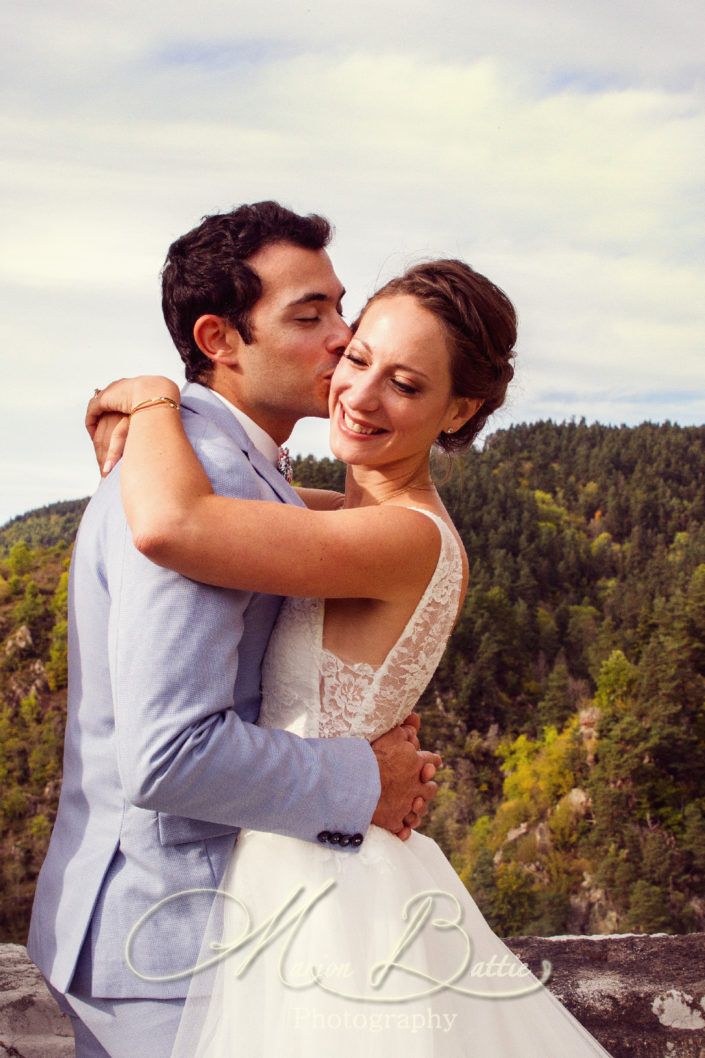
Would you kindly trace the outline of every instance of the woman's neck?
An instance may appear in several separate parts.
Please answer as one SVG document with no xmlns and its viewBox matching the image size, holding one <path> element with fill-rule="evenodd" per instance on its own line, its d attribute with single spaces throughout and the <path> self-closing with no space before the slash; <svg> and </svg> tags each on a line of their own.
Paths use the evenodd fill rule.
<svg viewBox="0 0 705 1058">
<path fill-rule="evenodd" d="M 429 462 L 427 458 L 420 462 L 403 462 L 382 467 L 370 467 L 362 465 L 347 465 L 344 507 L 349 508 L 367 506 L 403 501 L 422 502 L 437 493 L 431 477 Z"/>
</svg>

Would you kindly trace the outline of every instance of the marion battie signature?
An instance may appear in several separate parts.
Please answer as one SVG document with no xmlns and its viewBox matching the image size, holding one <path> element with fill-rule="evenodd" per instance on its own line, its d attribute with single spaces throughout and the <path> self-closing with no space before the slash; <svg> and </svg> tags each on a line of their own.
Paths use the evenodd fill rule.
<svg viewBox="0 0 705 1058">
<path fill-rule="evenodd" d="M 126 940 L 125 957 L 130 970 L 143 980 L 154 982 L 177 981 L 204 971 L 226 959 L 233 959 L 231 973 L 240 978 L 266 949 L 280 941 L 281 945 L 277 967 L 280 979 L 286 987 L 294 990 L 315 989 L 350 1000 L 385 1004 L 425 998 L 443 991 L 488 999 L 518 998 L 544 987 L 551 975 L 551 962 L 543 959 L 541 979 L 535 978 L 527 966 L 508 953 L 473 963 L 473 944 L 462 924 L 463 909 L 454 895 L 440 888 L 420 891 L 408 899 L 402 909 L 399 935 L 394 938 L 385 957 L 363 970 L 369 990 L 363 993 L 345 985 L 350 978 L 359 977 L 359 967 L 327 958 L 306 964 L 292 958 L 292 948 L 316 909 L 335 887 L 336 883 L 332 877 L 308 897 L 305 886 L 299 886 L 262 922 L 253 925 L 248 909 L 238 897 L 223 890 L 204 888 L 188 889 L 172 894 L 155 904 L 136 921 Z M 211 942 L 195 965 L 170 973 L 156 975 L 143 973 L 134 962 L 135 944 L 144 926 L 170 903 L 197 895 L 224 899 L 224 934 L 220 940 Z M 413 942 L 429 932 L 445 932 L 453 943 L 454 968 L 440 976 L 432 975 L 427 968 L 414 965 Z M 467 979 L 490 978 L 519 979 L 531 977 L 526 987 L 480 989 L 468 986 Z M 230 937 L 226 931 L 239 926 L 239 933 Z"/>
</svg>

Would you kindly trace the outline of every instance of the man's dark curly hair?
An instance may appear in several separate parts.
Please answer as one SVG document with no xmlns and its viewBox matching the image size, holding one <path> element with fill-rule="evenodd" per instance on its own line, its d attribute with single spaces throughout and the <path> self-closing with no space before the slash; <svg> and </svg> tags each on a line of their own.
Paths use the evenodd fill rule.
<svg viewBox="0 0 705 1058">
<path fill-rule="evenodd" d="M 162 272 L 162 307 L 166 325 L 186 367 L 186 378 L 190 381 L 205 381 L 212 371 L 211 361 L 200 351 L 194 339 L 193 330 L 197 319 L 205 313 L 221 316 L 237 329 L 244 341 L 249 344 L 253 341 L 250 313 L 262 293 L 261 280 L 246 261 L 266 246 L 282 242 L 314 250 L 324 249 L 332 238 L 332 228 L 326 219 L 318 215 L 301 216 L 272 200 L 243 205 L 228 213 L 206 216 L 198 226 L 178 239 L 170 246 Z"/>
</svg>

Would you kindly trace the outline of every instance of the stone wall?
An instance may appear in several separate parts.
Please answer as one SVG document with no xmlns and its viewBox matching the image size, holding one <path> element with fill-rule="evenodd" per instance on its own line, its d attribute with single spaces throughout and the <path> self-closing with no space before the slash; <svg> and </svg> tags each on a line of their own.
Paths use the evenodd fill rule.
<svg viewBox="0 0 705 1058">
<path fill-rule="evenodd" d="M 0 946 L 0 1058 L 74 1058 L 73 1034 L 68 1018 L 62 1015 L 45 985 L 40 973 L 28 959 L 24 946 L 6 944 Z"/>
<path fill-rule="evenodd" d="M 631 934 L 601 937 L 512 938 L 506 944 L 540 977 L 542 960 L 548 960 L 553 968 L 549 987 L 615 1058 L 705 1058 L 705 933 L 678 936 L 660 935 L 648 936 Z M 38 970 L 28 961 L 24 947 L 17 945 L 0 945 L 0 1058 L 71 1058 L 74 1053 L 70 1026 L 47 991 Z M 571 1058 L 568 1053 L 545 1058 Z"/>
<path fill-rule="evenodd" d="M 592 937 L 516 938 L 505 941 L 513 951 L 539 977 L 543 958 L 549 960 L 553 968 L 549 988 L 615 1058 L 705 1058 L 705 932 L 678 936 L 630 934 Z"/>
</svg>

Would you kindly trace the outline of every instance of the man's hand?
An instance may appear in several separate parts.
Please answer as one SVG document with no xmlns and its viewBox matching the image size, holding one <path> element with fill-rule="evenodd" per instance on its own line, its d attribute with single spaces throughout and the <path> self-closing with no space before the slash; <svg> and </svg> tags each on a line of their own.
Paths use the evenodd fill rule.
<svg viewBox="0 0 705 1058">
<path fill-rule="evenodd" d="M 416 735 L 420 721 L 415 713 L 402 724 L 376 739 L 371 745 L 379 766 L 382 791 L 371 822 L 390 831 L 405 840 L 409 837 L 412 829 L 417 825 L 438 788 L 433 780 L 436 770 L 442 763 L 439 755 L 428 751 L 422 751 L 415 748 L 418 743 Z"/>
<path fill-rule="evenodd" d="M 396 834 L 403 840 L 408 839 L 412 829 L 418 826 L 427 810 L 429 801 L 425 800 L 423 796 L 418 796 L 414 801 L 409 812 L 404 818 L 404 828 Z M 421 750 L 418 734 L 422 720 L 418 713 L 413 712 L 402 721 L 400 727 L 416 750 Z M 421 770 L 421 777 L 423 782 L 427 783 L 434 778 L 436 767 L 430 763 L 426 763 Z"/>
<path fill-rule="evenodd" d="M 403 720 L 400 725 L 409 741 L 413 744 L 415 749 L 420 750 L 420 743 L 418 737 L 418 732 L 420 728 L 421 719 L 418 713 L 413 712 Z"/>
</svg>

